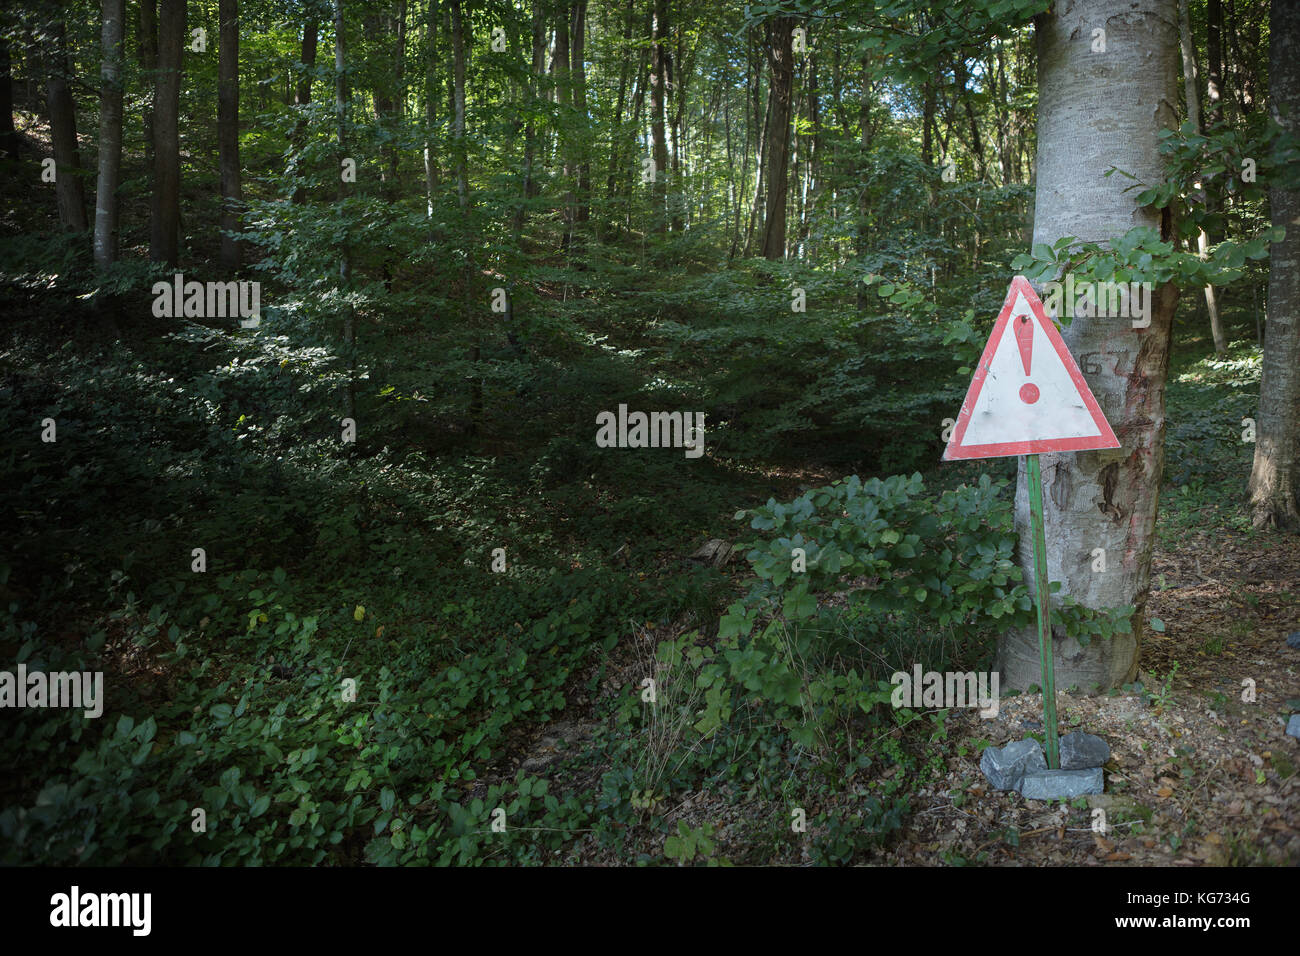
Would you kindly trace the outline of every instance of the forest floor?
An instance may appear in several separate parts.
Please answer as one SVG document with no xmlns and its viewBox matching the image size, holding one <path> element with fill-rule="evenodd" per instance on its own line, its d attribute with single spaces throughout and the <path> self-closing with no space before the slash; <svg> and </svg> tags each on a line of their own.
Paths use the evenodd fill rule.
<svg viewBox="0 0 1300 956">
<path fill-rule="evenodd" d="M 854 862 L 872 865 L 1295 865 L 1300 859 L 1300 740 L 1285 735 L 1287 716 L 1300 710 L 1300 650 L 1286 645 L 1287 634 L 1300 630 L 1300 548 L 1289 536 L 1236 530 L 1219 520 L 1197 522 L 1175 495 L 1154 553 L 1147 616 L 1163 623 L 1163 632 L 1147 629 L 1137 681 L 1109 694 L 1058 693 L 1060 734 L 1078 730 L 1102 736 L 1111 746 L 1104 794 L 1053 805 L 990 789 L 978 766 L 983 748 L 1042 733 L 1042 696 L 1024 693 L 1003 699 L 995 718 L 960 709 L 948 712 L 941 742 L 942 766 L 911 793 L 911 812 L 889 843 Z M 673 805 L 653 809 L 673 823 L 712 824 L 718 857 L 748 863 L 807 864 L 809 855 L 786 825 L 790 809 L 761 799 L 739 799 L 730 787 L 674 795 Z M 566 754 L 582 753 L 601 730 L 600 700 L 571 698 L 565 718 L 522 741 L 505 766 L 556 778 L 562 789 L 596 788 L 610 764 L 588 764 L 574 775 L 564 772 Z M 641 629 L 634 642 L 622 641 L 606 667 L 600 699 L 632 694 L 651 667 L 656 644 L 690 630 L 695 622 L 683 621 L 673 628 Z M 629 829 L 627 844 L 616 851 L 577 841 L 572 861 L 617 866 L 635 850 L 655 855 L 657 836 Z M 899 768 L 889 764 L 873 777 L 844 762 L 845 784 L 830 800 L 848 810 Z M 764 849 L 754 846 L 755 819 L 768 820 Z M 647 741 L 647 748 L 671 749 L 671 741 Z"/>
<path fill-rule="evenodd" d="M 1300 629 L 1300 550 L 1284 539 L 1251 539 L 1242 534 L 1198 532 L 1155 552 L 1149 613 L 1164 621 L 1164 633 L 1148 632 L 1138 682 L 1110 695 L 1058 694 L 1060 733 L 1081 730 L 1102 736 L 1111 746 L 1104 794 L 1054 805 L 991 789 L 979 769 L 980 751 L 1042 731 L 1042 695 L 1022 694 L 1003 700 L 995 718 L 981 718 L 975 710 L 953 710 L 948 715 L 946 754 L 941 774 L 913 793 L 912 812 L 895 840 L 861 863 L 881 865 L 1286 865 L 1300 860 L 1300 742 L 1284 733 L 1287 715 L 1300 709 L 1300 650 L 1286 646 L 1286 634 Z M 726 793 L 702 791 L 683 796 L 666 812 L 670 818 L 712 822 L 720 857 L 786 864 L 807 862 L 795 837 L 764 861 L 752 859 L 753 818 L 784 819 L 787 808 L 733 800 Z M 546 775 L 548 766 L 589 741 L 600 725 L 591 704 L 574 701 L 576 711 L 531 739 L 512 762 L 526 771 Z M 601 696 L 632 693 L 657 641 L 676 634 L 644 632 L 607 674 Z M 624 854 L 580 843 L 575 861 L 609 865 L 627 861 Z M 869 779 L 845 787 L 835 799 L 848 803 L 866 794 Z M 596 786 L 599 767 L 567 781 L 570 787 Z"/>
<path fill-rule="evenodd" d="M 1283 542 L 1249 541 L 1238 535 L 1197 533 L 1155 554 L 1149 613 L 1164 621 L 1165 633 L 1149 633 L 1142 650 L 1141 691 L 1105 696 L 1059 695 L 1061 731 L 1081 730 L 1102 736 L 1112 746 L 1105 793 L 1067 810 L 988 789 L 973 756 L 950 760 L 948 780 L 928 794 L 933 803 L 914 814 L 905 841 L 886 857 L 891 863 L 932 862 L 953 851 L 972 859 L 977 850 L 990 850 L 989 862 L 1022 865 L 1125 863 L 1136 865 L 1252 865 L 1300 861 L 1300 741 L 1285 734 L 1286 716 L 1300 708 L 1300 650 L 1286 646 L 1286 634 L 1300 629 L 1300 550 Z M 1022 695 L 1004 703 L 995 719 L 983 720 L 972 711 L 959 711 L 949 722 L 953 737 L 990 738 L 998 745 L 1041 729 L 1042 695 Z M 1094 831 L 1093 809 L 1104 809 L 1108 833 Z"/>
</svg>

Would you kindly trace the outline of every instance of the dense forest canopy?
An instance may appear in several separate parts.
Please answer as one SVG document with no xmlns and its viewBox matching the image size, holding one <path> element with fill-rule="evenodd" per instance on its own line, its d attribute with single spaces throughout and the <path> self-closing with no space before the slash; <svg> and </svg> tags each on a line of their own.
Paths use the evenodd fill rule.
<svg viewBox="0 0 1300 956">
<path fill-rule="evenodd" d="M 2 657 L 30 669 L 105 672 L 103 718 L 30 710 L 14 723 L 15 778 L 0 785 L 0 861 L 109 863 L 852 862 L 896 852 L 923 788 L 986 733 L 945 729 L 945 711 L 889 707 L 892 671 L 993 668 L 1031 700 L 1038 671 L 1024 460 L 938 463 L 1012 276 L 1037 283 L 1123 448 L 1043 456 L 1060 687 L 1151 695 L 1150 642 L 1166 633 L 1165 565 L 1192 529 L 1215 529 L 1269 559 L 1256 629 L 1294 624 L 1300 393 L 1297 16 L 1285 0 L 788 0 L 747 4 L 702 0 L 64 0 L 10 5 L 0 17 L 0 268 L 7 319 L 0 354 L 0 411 L 6 419 Z M 1295 860 L 1296 844 L 1246 837 L 1233 853 Z M 1121 284 L 1145 322 L 1104 312 L 1104 284 Z M 991 851 L 947 849 L 934 860 L 986 862 Z M 790 807 L 800 808 L 812 839 L 791 843 Z M 694 816 L 672 809 L 689 793 L 709 793 Z M 1294 786 L 1281 767 L 1259 787 Z"/>
</svg>

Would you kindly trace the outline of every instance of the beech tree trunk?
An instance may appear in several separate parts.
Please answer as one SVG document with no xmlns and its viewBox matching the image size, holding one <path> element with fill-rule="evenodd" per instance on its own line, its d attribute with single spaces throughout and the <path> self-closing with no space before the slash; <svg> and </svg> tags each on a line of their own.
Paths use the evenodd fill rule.
<svg viewBox="0 0 1300 956">
<path fill-rule="evenodd" d="M 68 83 L 68 77 L 71 71 L 67 52 L 65 24 L 60 20 L 51 25 L 52 41 L 46 64 L 46 95 L 56 173 L 55 188 L 60 221 L 65 230 L 81 233 L 88 230 L 76 124 L 75 105 Z"/>
<path fill-rule="evenodd" d="M 870 154 L 873 131 L 871 120 L 872 90 L 870 62 L 864 57 L 860 68 L 861 96 L 859 111 L 861 158 L 860 163 L 865 165 Z M 868 192 L 864 188 L 860 194 L 857 205 L 857 221 L 855 227 L 855 251 L 860 260 L 865 260 L 870 251 L 871 239 L 870 233 L 871 211 Z M 857 286 L 856 306 L 859 312 L 865 313 L 869 309 L 871 297 L 867 284 L 860 281 Z"/>
<path fill-rule="evenodd" d="M 157 0 L 139 0 L 139 35 L 137 45 L 138 60 L 146 92 L 142 114 L 145 161 L 146 168 L 152 169 L 154 136 L 153 121 L 154 108 L 153 101 L 153 91 L 155 87 L 158 51 L 158 33 Z"/>
<path fill-rule="evenodd" d="M 544 69 L 545 47 L 545 18 L 542 0 L 533 0 L 531 18 L 531 63 L 529 77 L 524 89 L 529 105 L 524 127 L 525 138 L 523 155 L 524 175 L 521 200 L 516 210 L 514 228 L 516 243 L 520 240 L 528 212 L 528 202 L 538 193 L 535 172 L 536 130 L 534 111 L 542 93 L 542 74 Z"/>
<path fill-rule="evenodd" d="M 1171 325 L 1178 292 L 1168 285 L 1155 290 L 1149 328 L 1133 329 L 1131 319 L 1075 317 L 1062 334 L 1123 447 L 1115 450 L 1041 455 L 1049 580 L 1062 582 L 1061 596 L 1070 595 L 1089 608 L 1133 605 L 1132 632 L 1083 644 L 1055 632 L 1055 678 L 1058 688 L 1108 688 L 1133 680 L 1144 626 L 1158 493 L 1163 468 L 1164 400 Z M 1147 208 L 1138 208 L 1121 178 L 1104 175 L 1113 164 L 1149 183 L 1162 177 L 1157 133 L 1176 122 L 1178 42 L 1176 0 L 1060 0 L 1037 20 L 1039 88 L 1037 179 L 1033 243 L 1050 243 L 1068 235 L 1095 242 L 1109 241 L 1142 224 L 1169 232 L 1168 223 Z M 1005 686 L 1022 690 L 1041 681 L 1036 628 L 1006 633 L 999 642 L 998 666 Z M 1025 463 L 1021 459 L 1016 501 L 1020 564 L 1033 593 L 1032 551 Z M 1095 54 L 1084 40 L 1097 24 L 1107 24 L 1107 53 Z M 1106 572 L 1094 572 L 1092 552 L 1105 548 Z"/>
<path fill-rule="evenodd" d="M 755 167 L 755 185 L 746 230 L 743 254 L 746 258 L 750 255 L 756 223 L 764 209 L 764 193 L 766 169 L 766 152 L 768 144 L 767 131 L 770 124 L 772 109 L 772 96 L 761 97 L 763 52 L 756 47 L 756 60 L 752 92 L 752 106 L 753 114 L 749 125 L 758 127 L 758 155 Z M 760 104 L 764 104 L 762 124 L 758 125 Z"/>
<path fill-rule="evenodd" d="M 585 55 L 587 0 L 574 0 L 570 36 L 570 76 L 573 86 L 573 105 L 579 121 L 582 125 L 581 132 L 575 139 L 576 204 L 573 210 L 573 224 L 585 224 L 589 218 L 588 197 L 590 186 L 590 169 L 586 156 L 588 147 L 587 134 L 587 85 Z"/>
<path fill-rule="evenodd" d="M 93 245 L 95 264 L 102 269 L 117 260 L 118 246 L 119 202 L 117 193 L 120 181 L 123 117 L 122 68 L 125 0 L 103 0 L 101 38 L 102 50 L 98 172 Z"/>
<path fill-rule="evenodd" d="M 463 221 L 466 262 L 463 278 L 463 296 L 465 321 L 471 321 L 474 313 L 473 294 L 475 269 L 472 252 L 472 239 L 468 217 L 470 202 L 467 153 L 465 141 L 466 123 L 465 81 L 467 69 L 467 56 L 464 20 L 460 0 L 449 0 L 449 24 L 452 43 L 452 62 L 453 136 L 456 166 L 458 202 Z M 470 384 L 469 415 L 469 434 L 477 434 L 480 428 L 483 414 L 483 391 L 482 378 L 475 372 Z M 470 351 L 469 358 L 476 365 L 481 359 L 481 346 L 476 344 Z"/>
<path fill-rule="evenodd" d="M 760 255 L 769 260 L 784 259 L 785 250 L 787 197 L 790 147 L 790 122 L 792 113 L 793 65 L 792 41 L 795 18 L 779 15 L 767 20 L 767 41 L 766 48 L 771 74 L 769 90 L 770 118 L 767 129 L 767 185 L 764 236 Z"/>
<path fill-rule="evenodd" d="M 311 102 L 312 77 L 311 72 L 315 66 L 317 54 L 319 26 L 317 19 L 313 18 L 304 23 L 301 46 L 300 61 L 304 69 L 295 90 L 294 103 L 298 106 L 305 106 Z"/>
<path fill-rule="evenodd" d="M 555 87 L 555 102 L 562 107 L 570 106 L 572 99 L 572 88 L 570 32 L 572 26 L 569 7 L 566 3 L 558 9 L 555 15 L 554 44 L 551 72 Z M 563 228 L 560 247 L 562 253 L 567 252 L 571 233 L 573 204 L 574 200 L 573 181 L 575 170 L 573 162 L 573 147 L 575 136 L 572 127 L 572 119 L 567 110 L 561 109 L 558 113 L 558 122 L 556 126 L 557 148 L 562 159 L 562 178 L 564 185 L 562 213 Z"/>
<path fill-rule="evenodd" d="M 467 211 L 469 200 L 468 167 L 465 137 L 466 120 L 465 99 L 466 53 L 462 12 L 459 0 L 450 0 L 449 11 L 452 43 L 453 75 L 453 136 L 456 166 L 458 203 L 463 213 Z"/>
<path fill-rule="evenodd" d="M 350 193 L 349 184 L 341 178 L 343 160 L 348 159 L 347 133 L 349 93 L 346 74 L 346 25 L 343 0 L 333 0 L 335 80 L 335 103 L 339 162 L 336 174 L 340 175 L 339 198 L 344 201 Z M 356 347 L 355 310 L 349 303 L 343 310 L 343 336 L 348 368 L 348 385 L 345 397 L 346 416 L 355 420 L 356 412 L 356 389 L 355 385 Z M 345 292 L 351 291 L 353 270 L 350 243 L 345 235 L 340 251 L 339 266 L 340 285 Z"/>
<path fill-rule="evenodd" d="M 1286 227 L 1286 237 L 1271 245 L 1268 302 L 1256 444 L 1249 486 L 1253 525 L 1258 528 L 1271 526 L 1291 530 L 1300 529 L 1300 508 L 1297 501 L 1297 472 L 1300 468 L 1300 256 L 1300 193 L 1271 187 L 1269 195 L 1273 224 Z M 1290 0 L 1272 0 L 1270 24 L 1270 110 L 1275 120 L 1291 135 L 1300 134 L 1300 6 Z"/>
<path fill-rule="evenodd" d="M 437 122 L 438 80 L 436 66 L 437 60 L 435 53 L 439 19 L 437 0 L 427 0 L 428 4 L 426 21 L 425 66 L 425 120 L 427 131 L 423 152 L 426 194 L 426 210 L 428 219 L 433 219 L 434 201 L 438 184 L 438 163 L 434 153 L 433 131 Z"/>
<path fill-rule="evenodd" d="M 668 224 L 666 204 L 669 161 L 666 139 L 665 99 L 667 80 L 667 68 L 666 64 L 669 27 L 667 0 L 655 0 L 652 25 L 651 66 L 650 77 L 652 158 L 654 165 L 654 182 L 652 186 L 655 219 L 654 232 L 666 233 Z"/>
<path fill-rule="evenodd" d="M 1198 73 L 1188 11 L 1188 0 L 1179 0 L 1179 12 L 1180 22 L 1179 33 L 1183 70 L 1185 99 L 1188 117 L 1199 134 L 1202 130 Z M 1227 354 L 1227 342 L 1220 317 L 1215 289 L 1212 285 L 1205 285 L 1204 294 L 1216 354 L 1222 356 Z M 1209 242 L 1206 230 L 1200 229 L 1197 236 L 1196 251 L 1200 258 L 1207 259 Z"/>
<path fill-rule="evenodd" d="M 220 221 L 221 236 L 220 261 L 224 269 L 237 270 L 241 264 L 241 245 L 232 233 L 240 232 L 241 226 L 238 206 L 242 201 L 242 190 L 238 135 L 238 62 L 239 40 L 238 0 L 219 0 L 219 65 L 217 137 L 218 141 L 220 186 L 222 201 Z"/>
<path fill-rule="evenodd" d="M 151 214 L 150 259 L 174 267 L 179 259 L 180 235 L 180 164 L 178 116 L 184 42 L 186 35 L 186 0 L 161 0 L 158 28 L 157 74 L 155 86 L 153 114 L 154 150 L 154 177 Z"/>
</svg>

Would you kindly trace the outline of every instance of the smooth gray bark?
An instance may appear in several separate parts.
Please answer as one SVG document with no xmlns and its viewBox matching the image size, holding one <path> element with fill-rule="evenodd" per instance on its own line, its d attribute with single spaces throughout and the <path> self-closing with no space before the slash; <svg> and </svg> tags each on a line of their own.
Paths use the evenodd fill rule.
<svg viewBox="0 0 1300 956">
<path fill-rule="evenodd" d="M 1131 318 L 1075 318 L 1062 334 L 1123 447 L 1116 450 L 1041 455 L 1049 577 L 1087 608 L 1134 605 L 1133 633 L 1084 645 L 1058 631 L 1054 634 L 1057 688 L 1106 688 L 1130 681 L 1136 672 L 1144 618 L 1159 487 L 1163 468 L 1164 391 L 1176 290 L 1167 285 L 1155 291 L 1150 327 L 1134 330 Z M 1039 79 L 1037 178 L 1033 243 L 1052 243 L 1064 235 L 1095 242 L 1109 241 L 1140 225 L 1169 229 L 1153 209 L 1136 207 L 1124 177 L 1104 175 L 1114 165 L 1149 183 L 1162 177 L 1157 133 L 1176 122 L 1178 31 L 1176 0 L 1060 0 L 1037 20 Z M 999 644 L 998 666 L 1005 686 L 1023 689 L 1041 680 L 1036 628 L 1004 634 Z M 1016 499 L 1016 527 L 1020 536 L 1019 557 L 1032 594 L 1032 550 L 1025 466 L 1021 460 Z M 1092 53 L 1093 29 L 1106 30 L 1106 52 Z M 1106 549 L 1106 572 L 1093 572 L 1092 551 Z"/>
<path fill-rule="evenodd" d="M 98 172 L 93 244 L 94 259 L 97 266 L 103 269 L 116 260 L 118 249 L 119 202 L 117 193 L 120 182 L 123 116 L 122 68 L 125 0 L 103 0 L 101 38 L 102 50 Z"/>
</svg>

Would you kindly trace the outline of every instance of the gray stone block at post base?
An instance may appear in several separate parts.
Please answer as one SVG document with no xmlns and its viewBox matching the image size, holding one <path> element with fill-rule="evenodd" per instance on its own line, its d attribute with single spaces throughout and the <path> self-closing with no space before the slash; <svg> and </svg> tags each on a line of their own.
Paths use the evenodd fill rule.
<svg viewBox="0 0 1300 956">
<path fill-rule="evenodd" d="M 984 750 L 980 763 L 981 769 L 994 788 L 1000 790 L 1017 790 L 1021 779 L 1027 771 L 1046 769 L 1047 764 L 1038 740 L 1028 739 L 1013 742 L 1001 748 L 990 746 Z"/>
<path fill-rule="evenodd" d="M 1081 770 L 1041 770 L 1028 772 L 1023 777 L 1020 788 L 1021 795 L 1027 799 L 1042 800 L 1069 799 L 1090 794 L 1102 794 L 1104 782 L 1103 773 L 1101 767 Z"/>
<path fill-rule="evenodd" d="M 1110 759 L 1110 748 L 1103 739 L 1094 735 L 1080 732 L 1073 732 L 1060 737 L 1059 744 L 1060 770 L 1080 770 L 1103 766 Z"/>
</svg>

